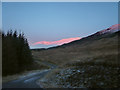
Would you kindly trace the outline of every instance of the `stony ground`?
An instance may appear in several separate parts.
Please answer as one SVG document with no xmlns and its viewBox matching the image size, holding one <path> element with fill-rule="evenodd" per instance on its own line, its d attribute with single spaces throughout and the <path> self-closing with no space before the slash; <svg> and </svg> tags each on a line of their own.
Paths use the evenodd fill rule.
<svg viewBox="0 0 120 90">
<path fill-rule="evenodd" d="M 78 66 L 64 69 L 60 69 L 59 71 L 54 74 L 56 75 L 52 75 L 51 78 L 47 79 L 49 78 L 45 79 L 45 78 L 40 81 L 41 83 L 42 81 L 43 86 L 47 88 L 54 87 L 71 88 L 111 88 L 120 87 L 119 83 L 120 79 L 119 69 L 120 69 L 119 67 L 114 67 L 99 65 L 81 65 L 83 66 Z M 48 86 L 49 84 L 49 87 Z"/>
<path fill-rule="evenodd" d="M 79 67 L 66 69 L 61 71 L 60 74 L 58 74 L 56 75 L 57 81 L 58 84 L 63 86 L 64 87 L 70 87 L 68 88 L 72 87 L 70 88 L 74 87 L 72 88 L 76 87 L 79 88 L 77 87 L 82 88 L 86 87 L 88 88 L 92 87 L 93 88 L 105 88 L 120 87 L 119 83 L 118 82 L 120 78 L 120 74 L 118 72 L 120 68 L 115 67 L 113 68 L 109 67 L 97 66 L 88 66 L 90 65 L 87 66 Z"/>
</svg>

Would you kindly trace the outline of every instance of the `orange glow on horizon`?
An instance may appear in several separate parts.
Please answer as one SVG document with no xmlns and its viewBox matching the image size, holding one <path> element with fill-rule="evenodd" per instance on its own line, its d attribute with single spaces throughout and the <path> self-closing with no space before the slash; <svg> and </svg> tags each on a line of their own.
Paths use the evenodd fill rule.
<svg viewBox="0 0 120 90">
<path fill-rule="evenodd" d="M 56 41 L 41 41 L 33 43 L 33 45 L 43 44 L 44 45 L 60 45 L 71 42 L 77 40 L 82 39 L 79 37 L 74 37 L 76 38 L 71 38 L 63 39 Z"/>
</svg>

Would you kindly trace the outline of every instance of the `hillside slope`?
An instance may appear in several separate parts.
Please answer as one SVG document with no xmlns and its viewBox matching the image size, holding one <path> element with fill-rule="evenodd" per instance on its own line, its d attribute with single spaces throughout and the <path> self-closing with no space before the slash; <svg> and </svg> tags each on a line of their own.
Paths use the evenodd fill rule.
<svg viewBox="0 0 120 90">
<path fill-rule="evenodd" d="M 118 39 L 120 38 L 118 34 L 120 33 L 120 31 L 119 31 L 115 33 L 97 36 L 92 35 L 81 39 L 81 40 L 74 41 L 68 44 L 63 45 L 58 47 L 54 47 L 49 49 L 39 51 L 39 50 L 37 51 L 33 50 L 32 52 L 35 58 L 45 61 L 46 61 L 52 62 L 59 65 L 65 63 L 72 61 L 77 61 L 75 60 L 84 61 L 95 61 L 99 62 L 97 61 L 108 63 L 117 64 L 118 60 L 117 62 L 118 54 L 118 44 L 119 46 Z"/>
</svg>

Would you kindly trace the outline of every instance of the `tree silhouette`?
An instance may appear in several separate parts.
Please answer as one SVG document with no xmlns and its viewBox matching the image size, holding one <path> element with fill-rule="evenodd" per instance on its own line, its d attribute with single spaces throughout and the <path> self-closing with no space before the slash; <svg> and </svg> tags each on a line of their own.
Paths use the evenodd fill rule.
<svg viewBox="0 0 120 90">
<path fill-rule="evenodd" d="M 2 68 L 3 74 L 2 72 L 3 76 L 5 76 L 11 74 L 13 74 L 21 72 L 27 69 L 29 68 L 27 67 L 30 67 L 32 63 L 33 62 L 31 53 L 27 40 L 24 36 L 24 33 L 21 33 L 17 35 L 17 31 L 14 31 L 14 32 L 11 30 L 6 33 L 8 34 L 6 34 L 2 32 Z"/>
</svg>

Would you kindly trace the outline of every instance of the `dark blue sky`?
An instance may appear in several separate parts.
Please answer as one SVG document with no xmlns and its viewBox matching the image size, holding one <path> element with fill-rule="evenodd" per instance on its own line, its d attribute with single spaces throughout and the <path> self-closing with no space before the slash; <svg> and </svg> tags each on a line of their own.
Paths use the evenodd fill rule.
<svg viewBox="0 0 120 90">
<path fill-rule="evenodd" d="M 102 2 L 104 3 L 96 2 L 98 3 L 92 2 L 84 2 L 86 3 L 80 2 L 70 2 L 72 3 L 64 2 L 59 3 L 49 2 L 51 3 L 33 2 L 29 3 L 29 2 L 24 3 L 26 2 L 20 3 L 22 2 L 14 3 L 10 2 L 6 3 L 4 1 L 2 8 L 3 30 L 6 31 L 10 29 L 15 29 L 23 31 L 28 39 L 28 40 L 30 44 L 33 43 L 41 41 L 56 41 L 67 38 L 79 37 L 83 37 L 91 34 L 96 32 L 97 31 L 107 28 L 113 25 L 118 23 L 118 3 L 112 2 Z M 31 47 L 48 47 L 53 45 L 31 45 Z"/>
</svg>

